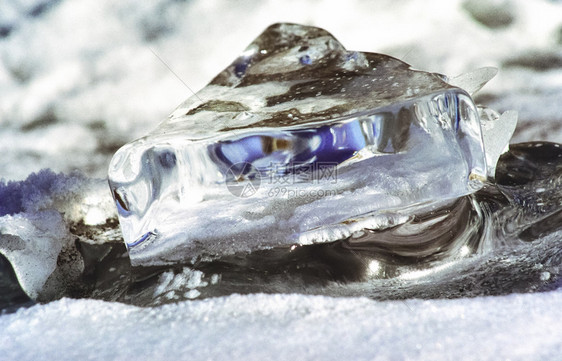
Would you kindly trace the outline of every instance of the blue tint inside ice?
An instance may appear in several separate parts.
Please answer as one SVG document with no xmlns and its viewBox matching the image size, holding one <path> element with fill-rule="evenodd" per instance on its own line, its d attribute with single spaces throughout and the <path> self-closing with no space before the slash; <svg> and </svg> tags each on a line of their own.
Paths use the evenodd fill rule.
<svg viewBox="0 0 562 361">
<path fill-rule="evenodd" d="M 299 130 L 278 135 L 273 134 L 253 135 L 236 140 L 221 141 L 209 146 L 209 152 L 225 163 L 227 168 L 237 163 L 253 163 L 259 170 L 268 171 L 267 167 L 271 165 L 287 164 L 292 166 L 299 164 L 331 163 L 335 165 L 347 160 L 366 147 L 366 139 L 359 122 L 357 120 L 334 127 L 324 126 L 318 128 Z M 378 123 L 368 124 L 368 131 L 376 136 Z"/>
<path fill-rule="evenodd" d="M 310 65 L 312 62 L 312 60 L 310 56 L 308 55 L 304 55 L 299 58 L 300 63 L 304 65 Z"/>
</svg>

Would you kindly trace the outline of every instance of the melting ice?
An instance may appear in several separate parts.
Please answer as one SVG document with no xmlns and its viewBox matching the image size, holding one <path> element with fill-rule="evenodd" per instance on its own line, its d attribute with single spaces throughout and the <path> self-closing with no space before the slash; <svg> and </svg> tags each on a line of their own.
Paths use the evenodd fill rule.
<svg viewBox="0 0 562 361">
<path fill-rule="evenodd" d="M 443 75 L 413 70 L 404 62 L 382 54 L 348 51 L 330 34 L 323 29 L 292 24 L 275 24 L 266 29 L 234 62 L 213 79 L 211 83 L 183 103 L 151 133 L 122 147 L 115 155 L 109 168 L 109 182 L 118 211 L 122 231 L 133 264 L 160 264 L 269 248 L 282 245 L 321 243 L 345 238 L 364 228 L 380 229 L 405 222 L 412 213 L 435 208 L 447 201 L 478 191 L 487 177 L 494 176 L 495 162 L 506 147 L 516 122 L 516 115 L 510 113 L 497 120 L 497 114 L 477 107 L 469 96 L 494 75 L 487 69 L 449 80 Z M 483 137 L 480 114 L 486 114 L 487 127 L 503 137 Z"/>
</svg>

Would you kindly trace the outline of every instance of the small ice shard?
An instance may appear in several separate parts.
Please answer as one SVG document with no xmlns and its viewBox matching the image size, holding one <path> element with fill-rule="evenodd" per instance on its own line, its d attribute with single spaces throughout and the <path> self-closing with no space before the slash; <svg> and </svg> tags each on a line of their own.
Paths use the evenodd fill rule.
<svg viewBox="0 0 562 361">
<path fill-rule="evenodd" d="M 479 107 L 479 112 L 483 134 L 483 140 L 486 151 L 487 172 L 489 178 L 495 178 L 496 165 L 500 156 L 508 150 L 509 142 L 515 130 L 518 117 L 517 111 L 507 111 L 500 115 L 495 111 L 488 108 Z"/>
<path fill-rule="evenodd" d="M 452 85 L 463 89 L 472 95 L 478 91 L 497 74 L 498 71 L 497 68 L 491 67 L 485 67 L 466 73 L 464 73 L 456 77 L 449 79 L 447 82 Z"/>
<path fill-rule="evenodd" d="M 117 206 L 122 231 L 133 265 L 162 264 L 300 243 L 328 242 L 350 236 L 358 224 L 393 224 L 421 205 L 434 204 L 475 192 L 487 177 L 487 166 L 478 110 L 467 91 L 448 83 L 442 75 L 414 70 L 407 64 L 388 55 L 348 51 L 330 34 L 323 29 L 292 24 L 275 24 L 266 29 L 237 59 L 194 96 L 190 97 L 151 133 L 122 147 L 114 156 L 109 169 L 109 184 Z M 490 70 L 484 70 L 473 77 L 456 79 L 474 92 L 490 77 Z"/>
</svg>

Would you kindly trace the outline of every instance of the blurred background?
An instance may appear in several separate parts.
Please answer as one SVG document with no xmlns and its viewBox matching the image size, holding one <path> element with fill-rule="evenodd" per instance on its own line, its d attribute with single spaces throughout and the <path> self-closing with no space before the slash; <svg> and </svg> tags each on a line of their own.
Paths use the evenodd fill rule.
<svg viewBox="0 0 562 361">
<path fill-rule="evenodd" d="M 513 142 L 540 140 L 562 142 L 562 2 L 543 0 L 360 1 L 354 0 L 345 2 L 333 0 L 299 1 L 154 0 L 149 2 L 97 0 L 0 0 L 0 180 L 19 180 L 43 168 L 67 173 L 77 169 L 91 177 L 105 178 L 110 157 L 121 145 L 151 130 L 191 94 L 182 81 L 195 91 L 201 88 L 233 60 L 256 37 L 269 25 L 276 22 L 292 22 L 322 27 L 332 33 L 347 49 L 385 53 L 403 60 L 415 68 L 454 76 L 484 66 L 495 66 L 501 71 L 476 97 L 476 101 L 500 111 L 512 109 L 519 110 L 520 120 Z"/>
</svg>

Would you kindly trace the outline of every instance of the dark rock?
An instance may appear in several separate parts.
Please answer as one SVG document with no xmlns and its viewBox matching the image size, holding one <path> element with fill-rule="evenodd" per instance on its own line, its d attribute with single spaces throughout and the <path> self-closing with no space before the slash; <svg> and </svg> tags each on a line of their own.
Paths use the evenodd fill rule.
<svg viewBox="0 0 562 361">
<path fill-rule="evenodd" d="M 504 28 L 512 24 L 515 20 L 515 16 L 512 5 L 509 1 L 497 2 L 492 2 L 480 0 L 468 0 L 463 3 L 463 7 L 471 16 L 475 20 L 487 27 L 493 29 Z"/>
<path fill-rule="evenodd" d="M 562 55 L 554 53 L 550 53 L 530 52 L 532 53 L 522 54 L 517 56 L 506 60 L 502 63 L 506 67 L 522 67 L 529 68 L 536 71 L 546 71 L 554 69 L 562 68 Z"/>
</svg>

